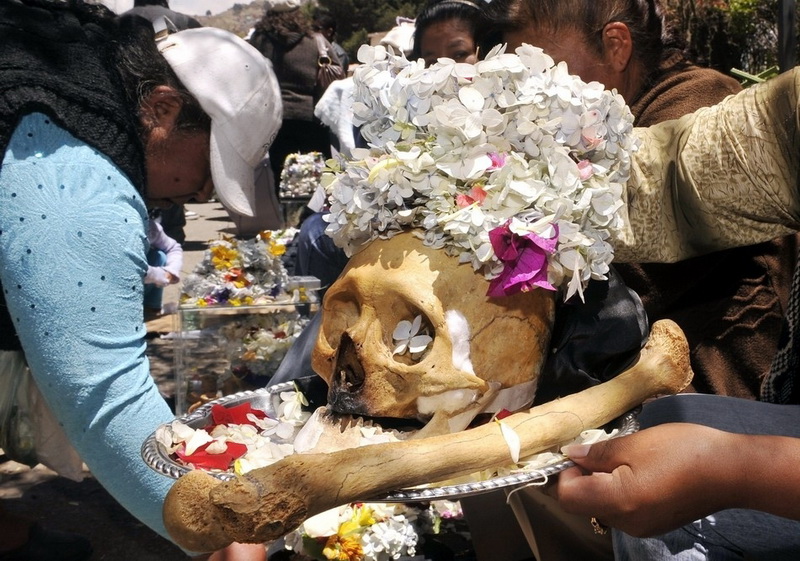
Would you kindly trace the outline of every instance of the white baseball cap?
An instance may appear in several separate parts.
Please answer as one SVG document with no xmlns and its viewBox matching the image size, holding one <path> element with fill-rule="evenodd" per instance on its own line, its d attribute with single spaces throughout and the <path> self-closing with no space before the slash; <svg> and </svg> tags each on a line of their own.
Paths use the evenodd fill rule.
<svg viewBox="0 0 800 561">
<path fill-rule="evenodd" d="M 203 27 L 180 31 L 158 40 L 158 48 L 182 83 L 211 118 L 210 151 L 211 172 L 217 196 L 225 207 L 240 214 L 253 216 L 255 207 L 255 170 L 264 157 L 280 127 L 282 118 L 282 104 L 279 86 L 270 62 L 253 46 L 232 33 L 212 27 Z"/>
</svg>

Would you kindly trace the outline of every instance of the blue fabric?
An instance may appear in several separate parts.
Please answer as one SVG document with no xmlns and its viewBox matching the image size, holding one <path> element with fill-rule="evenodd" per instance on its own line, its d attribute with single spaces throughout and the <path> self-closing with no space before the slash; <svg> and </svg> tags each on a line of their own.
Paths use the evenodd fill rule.
<svg viewBox="0 0 800 561">
<path fill-rule="evenodd" d="M 343 250 L 335 245 L 332 238 L 324 232 L 328 224 L 323 217 L 326 213 L 315 213 L 305 219 L 297 236 L 297 253 L 295 265 L 295 274 L 302 276 L 312 276 L 319 279 L 321 288 L 320 299 L 324 294 L 325 290 L 337 279 L 347 264 L 348 259 Z"/>
<path fill-rule="evenodd" d="M 800 559 L 800 522 L 757 511 L 741 509 L 729 509 L 697 521 L 664 535 L 645 539 L 635 538 L 615 530 L 613 534 L 615 557 L 618 561 L 672 560 L 677 561 L 717 561 L 742 560 L 785 561 Z M 655 400 L 645 405 L 639 418 L 642 428 L 670 422 L 684 422 L 698 424 L 740 434 L 765 434 L 800 438 L 800 405 L 782 405 L 716 395 L 694 394 L 680 394 Z"/>
<path fill-rule="evenodd" d="M 639 539 L 614 530 L 613 543 L 616 561 L 795 561 L 800 558 L 800 522 L 756 511 L 741 509 L 729 509 L 696 521 L 679 529 L 659 537 Z"/>
<path fill-rule="evenodd" d="M 133 515 L 167 538 L 161 515 L 162 502 L 173 481 L 152 471 L 140 457 L 142 441 L 159 425 L 174 418 L 149 373 L 143 323 L 143 277 L 147 268 L 146 211 L 144 201 L 128 180 L 110 160 L 51 122 L 45 115 L 33 114 L 23 117 L 14 133 L 0 167 L 0 276 L 10 312 L 37 384 L 74 446 L 99 482 Z"/>
</svg>

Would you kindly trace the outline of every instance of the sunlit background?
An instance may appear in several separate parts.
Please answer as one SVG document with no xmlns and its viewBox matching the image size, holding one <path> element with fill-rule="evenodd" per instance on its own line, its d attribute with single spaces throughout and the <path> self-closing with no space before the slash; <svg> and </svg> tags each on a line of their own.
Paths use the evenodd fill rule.
<svg viewBox="0 0 800 561">
<path fill-rule="evenodd" d="M 173 10 L 191 15 L 205 15 L 209 10 L 212 15 L 225 11 L 237 3 L 237 0 L 170 0 L 169 5 Z M 113 10 L 117 13 L 121 13 L 133 7 L 133 0 L 100 0 L 100 3 L 104 4 Z M 238 0 L 238 3 L 249 3 L 248 1 Z"/>
</svg>

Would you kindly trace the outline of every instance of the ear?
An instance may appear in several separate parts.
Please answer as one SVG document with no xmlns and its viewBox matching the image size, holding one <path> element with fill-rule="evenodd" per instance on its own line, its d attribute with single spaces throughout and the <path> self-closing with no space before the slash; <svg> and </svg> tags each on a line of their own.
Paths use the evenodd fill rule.
<svg viewBox="0 0 800 561">
<path fill-rule="evenodd" d="M 624 72 L 628 67 L 631 61 L 633 50 L 633 44 L 630 31 L 627 25 L 621 22 L 610 22 L 604 27 L 602 35 L 603 45 L 604 51 L 602 55 L 612 70 L 618 73 Z"/>
<path fill-rule="evenodd" d="M 177 90 L 171 86 L 159 85 L 154 88 L 141 102 L 140 107 L 140 121 L 147 131 L 156 128 L 161 128 L 167 130 L 171 130 L 175 123 L 181 110 L 183 104 L 183 100 Z"/>
</svg>

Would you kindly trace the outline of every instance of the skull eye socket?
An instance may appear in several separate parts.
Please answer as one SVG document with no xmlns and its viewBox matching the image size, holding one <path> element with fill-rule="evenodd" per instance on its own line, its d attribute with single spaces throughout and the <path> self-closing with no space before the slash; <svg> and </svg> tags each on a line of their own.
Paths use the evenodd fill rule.
<svg viewBox="0 0 800 561">
<path fill-rule="evenodd" d="M 392 357 L 398 362 L 409 365 L 417 363 L 425 358 L 432 347 L 435 332 L 427 317 L 421 313 L 412 313 L 408 319 L 399 320 L 392 333 Z"/>
</svg>

